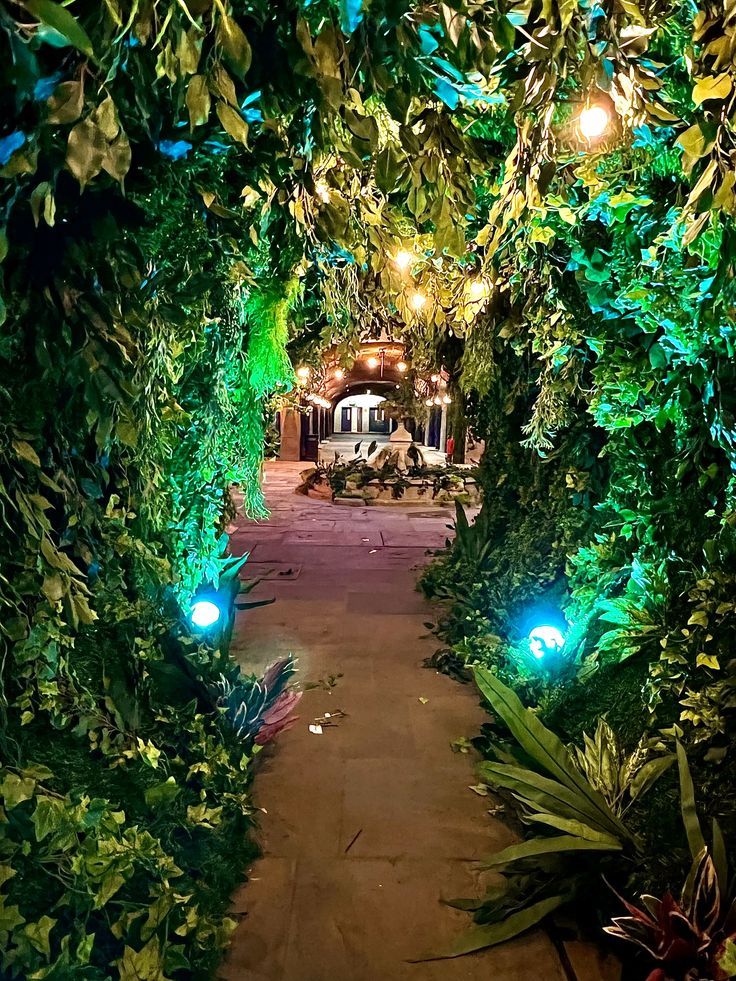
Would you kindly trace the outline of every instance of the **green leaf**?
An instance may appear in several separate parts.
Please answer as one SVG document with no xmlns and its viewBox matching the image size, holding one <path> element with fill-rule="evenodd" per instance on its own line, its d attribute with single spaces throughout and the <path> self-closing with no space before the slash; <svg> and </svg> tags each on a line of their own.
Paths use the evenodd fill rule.
<svg viewBox="0 0 736 981">
<path fill-rule="evenodd" d="M 180 792 L 180 788 L 177 784 L 174 777 L 170 776 L 167 780 L 146 789 L 144 796 L 147 805 L 151 807 L 155 807 L 167 804 L 174 800 Z"/>
<path fill-rule="evenodd" d="M 83 84 L 81 79 L 62 82 L 47 101 L 48 110 L 46 119 L 47 123 L 60 124 L 66 124 L 76 122 L 82 114 L 84 101 L 84 95 Z"/>
<path fill-rule="evenodd" d="M 247 146 L 248 134 L 248 126 L 241 116 L 240 113 L 225 102 L 218 101 L 216 105 L 216 111 L 219 119 L 223 127 L 231 137 Z"/>
<path fill-rule="evenodd" d="M 577 807 L 589 814 L 595 814 L 599 823 L 613 832 L 628 839 L 631 837 L 623 824 L 613 814 L 601 794 L 594 790 L 576 767 L 568 751 L 556 735 L 546 728 L 532 712 L 525 708 L 516 694 L 487 669 L 476 666 L 474 673 L 479 689 L 506 724 L 514 737 L 525 752 L 557 781 L 579 796 Z"/>
<path fill-rule="evenodd" d="M 693 88 L 692 97 L 693 102 L 697 106 L 701 105 L 705 101 L 714 99 L 723 100 L 730 94 L 732 87 L 732 81 L 729 72 L 724 72 L 718 76 L 699 79 Z"/>
<path fill-rule="evenodd" d="M 40 842 L 50 834 L 60 828 L 64 819 L 66 808 L 64 802 L 58 799 L 39 795 L 32 818 L 35 829 L 36 842 Z"/>
<path fill-rule="evenodd" d="M 30 13 L 43 23 L 50 27 L 69 42 L 73 46 L 92 59 L 95 60 L 92 42 L 84 29 L 73 15 L 64 7 L 50 0 L 25 0 L 25 7 Z"/>
<path fill-rule="evenodd" d="M 217 40 L 222 47 L 225 59 L 235 74 L 242 79 L 247 72 L 251 64 L 252 54 L 250 45 L 243 31 L 233 19 L 227 15 L 222 15 L 219 21 L 217 31 Z"/>
<path fill-rule="evenodd" d="M 561 835 L 552 837 L 534 838 L 505 848 L 482 863 L 482 867 L 485 871 L 511 865 L 516 862 L 545 855 L 581 851 L 614 851 L 621 850 L 621 842 L 613 841 L 593 841 L 570 835 Z"/>
<path fill-rule="evenodd" d="M 36 452 L 30 444 L 23 440 L 13 440 L 12 445 L 18 457 L 25 460 L 37 467 L 41 467 L 41 462 Z"/>
<path fill-rule="evenodd" d="M 69 135 L 66 156 L 66 166 L 78 181 L 83 189 L 90 180 L 101 172 L 108 150 L 108 142 L 102 130 L 93 122 L 91 118 L 87 118 L 74 126 Z"/>
<path fill-rule="evenodd" d="M 697 814 L 694 787 L 685 751 L 678 739 L 677 744 L 677 753 L 680 781 L 681 813 L 692 857 L 696 859 L 705 847 L 705 842 Z"/>
<path fill-rule="evenodd" d="M 0 796 L 3 800 L 6 809 L 10 810 L 17 806 L 21 803 L 33 797 L 35 791 L 36 783 L 33 779 L 19 776 L 13 773 L 7 773 L 0 785 Z"/>
<path fill-rule="evenodd" d="M 49 935 L 50 931 L 58 921 L 43 914 L 39 920 L 34 923 L 29 923 L 22 929 L 22 934 L 38 952 L 50 958 L 51 950 Z"/>
<path fill-rule="evenodd" d="M 209 116 L 211 105 L 211 99 L 205 75 L 194 75 L 191 79 L 187 88 L 186 101 L 189 116 L 191 132 L 196 127 L 205 123 Z"/>
<path fill-rule="evenodd" d="M 447 953 L 426 957 L 413 962 L 451 958 L 500 944 L 525 932 L 542 921 L 548 915 L 570 900 L 569 894 L 560 894 L 540 901 L 507 917 L 501 922 L 475 926 L 462 935 Z"/>
</svg>

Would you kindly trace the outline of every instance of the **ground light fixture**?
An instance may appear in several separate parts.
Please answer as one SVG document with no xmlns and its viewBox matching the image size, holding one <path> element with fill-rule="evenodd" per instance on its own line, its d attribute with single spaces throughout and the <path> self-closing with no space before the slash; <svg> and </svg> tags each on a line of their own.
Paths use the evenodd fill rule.
<svg viewBox="0 0 736 981">
<path fill-rule="evenodd" d="M 213 600 L 199 597 L 192 600 L 190 611 L 190 619 L 193 625 L 200 629 L 206 629 L 215 625 L 220 619 L 222 611 L 218 605 Z"/>
<path fill-rule="evenodd" d="M 604 106 L 598 103 L 587 106 L 580 113 L 578 120 L 579 129 L 582 136 L 589 141 L 598 139 L 604 135 L 611 122 L 611 115 L 608 109 Z"/>
<path fill-rule="evenodd" d="M 541 624 L 533 627 L 529 633 L 529 644 L 531 652 L 538 661 L 542 659 L 548 654 L 556 654 L 560 652 L 564 645 L 564 636 L 560 629 L 555 626 L 548 624 Z"/>
</svg>

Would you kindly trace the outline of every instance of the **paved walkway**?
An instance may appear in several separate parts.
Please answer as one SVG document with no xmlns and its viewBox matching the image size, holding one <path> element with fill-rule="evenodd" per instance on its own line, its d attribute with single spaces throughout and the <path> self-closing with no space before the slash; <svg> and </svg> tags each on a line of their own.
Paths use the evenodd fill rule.
<svg viewBox="0 0 736 981">
<path fill-rule="evenodd" d="M 303 464 L 278 463 L 267 467 L 267 494 L 273 517 L 267 524 L 241 526 L 233 537 L 234 550 L 252 550 L 248 574 L 267 574 L 256 595 L 275 594 L 276 604 L 240 615 L 234 653 L 246 668 L 254 671 L 289 651 L 299 656 L 301 683 L 323 683 L 303 695 L 298 724 L 265 752 L 254 783 L 254 801 L 262 809 L 260 837 L 264 852 L 234 900 L 235 913 L 241 917 L 222 976 L 229 981 L 563 981 L 566 976 L 548 937 L 539 931 L 496 949 L 456 960 L 411 964 L 406 959 L 444 948 L 471 920 L 439 903 L 440 896 L 469 896 L 478 890 L 472 862 L 510 843 L 510 832 L 488 813 L 489 801 L 468 789 L 475 782 L 472 756 L 451 752 L 450 741 L 475 735 L 484 717 L 475 692 L 421 666 L 436 644 L 423 625 L 433 613 L 415 590 L 416 567 L 427 548 L 444 544 L 451 513 L 443 509 L 345 507 L 309 499 L 292 493 Z M 316 717 L 339 710 L 348 714 L 338 725 L 314 736 L 307 727 Z"/>
</svg>

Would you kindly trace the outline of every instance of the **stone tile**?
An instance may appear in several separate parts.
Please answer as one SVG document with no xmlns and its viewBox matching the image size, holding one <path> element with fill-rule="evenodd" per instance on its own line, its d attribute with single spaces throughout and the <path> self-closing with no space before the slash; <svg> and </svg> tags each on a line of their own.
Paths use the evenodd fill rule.
<svg viewBox="0 0 736 981">
<path fill-rule="evenodd" d="M 503 947 L 468 957 L 411 964 L 407 959 L 446 948 L 470 922 L 467 916 L 439 904 L 439 896 L 474 895 L 481 882 L 472 862 L 513 841 L 510 830 L 488 813 L 489 802 L 467 789 L 475 780 L 473 755 L 452 754 L 451 740 L 476 733 L 485 716 L 475 692 L 421 666 L 438 645 L 422 624 L 436 614 L 415 589 L 416 571 L 427 559 L 427 546 L 444 544 L 450 512 L 422 509 L 343 508 L 295 495 L 292 487 L 304 464 L 266 466 L 266 493 L 274 514 L 273 522 L 241 524 L 234 539 L 251 550 L 251 570 L 300 568 L 297 578 L 276 577 L 258 585 L 253 596 L 276 595 L 276 604 L 239 614 L 232 652 L 246 670 L 257 671 L 290 651 L 298 656 L 303 682 L 343 674 L 331 692 L 320 688 L 304 692 L 296 726 L 261 754 L 253 790 L 255 804 L 261 808 L 258 836 L 265 857 L 254 865 L 253 880 L 235 894 L 233 910 L 241 918 L 222 977 L 229 981 L 507 981 L 534 977 L 535 981 L 565 981 L 556 951 L 543 933 L 537 931 Z M 337 726 L 315 736 L 307 729 L 313 718 L 338 709 L 348 714 Z"/>
</svg>

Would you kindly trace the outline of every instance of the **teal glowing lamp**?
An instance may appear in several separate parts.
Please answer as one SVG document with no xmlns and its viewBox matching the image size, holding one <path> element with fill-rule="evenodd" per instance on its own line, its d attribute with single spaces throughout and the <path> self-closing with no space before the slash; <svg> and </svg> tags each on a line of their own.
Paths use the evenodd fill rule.
<svg viewBox="0 0 736 981">
<path fill-rule="evenodd" d="M 549 654 L 557 654 L 562 650 L 565 640 L 564 635 L 558 627 L 548 624 L 538 624 L 531 629 L 528 636 L 530 649 L 534 657 L 540 660 Z"/>
<path fill-rule="evenodd" d="M 200 597 L 193 598 L 190 609 L 190 619 L 193 625 L 198 628 L 204 630 L 214 626 L 221 618 L 222 612 L 218 604 L 211 599 Z"/>
</svg>

